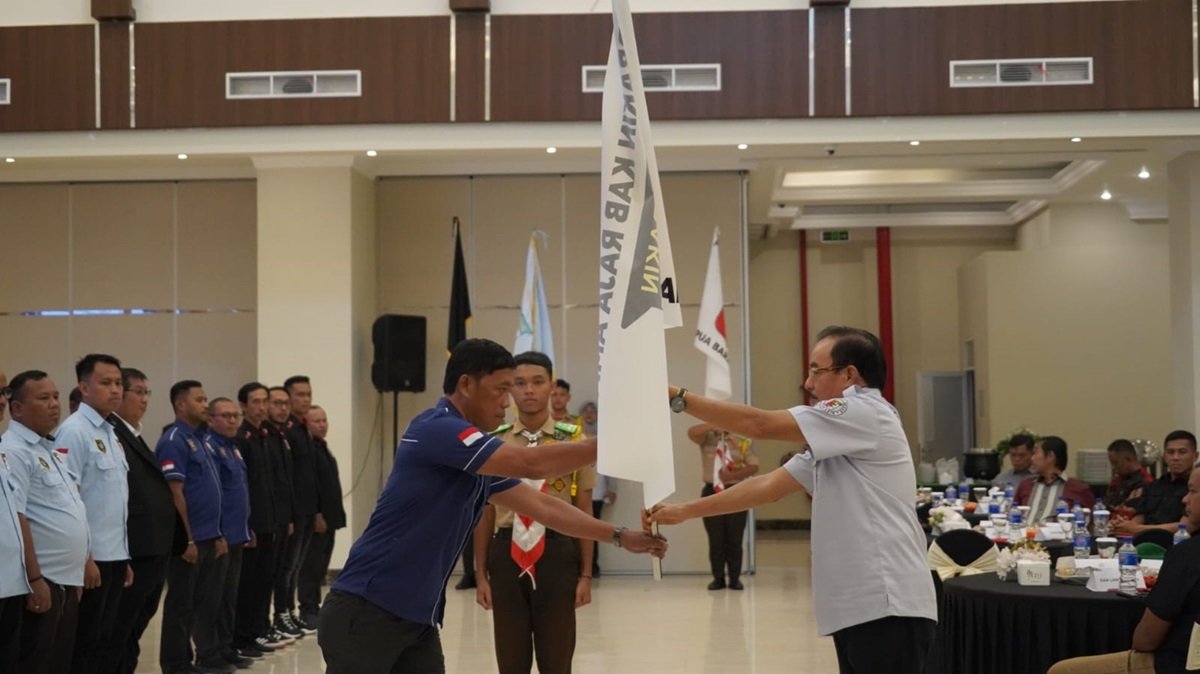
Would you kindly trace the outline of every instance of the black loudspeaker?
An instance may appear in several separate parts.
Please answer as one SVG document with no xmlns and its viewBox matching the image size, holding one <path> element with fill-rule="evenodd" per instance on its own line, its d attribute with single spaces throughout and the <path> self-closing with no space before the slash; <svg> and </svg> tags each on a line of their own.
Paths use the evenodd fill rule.
<svg viewBox="0 0 1200 674">
<path fill-rule="evenodd" d="M 388 314 L 377 318 L 373 325 L 372 333 L 374 350 L 374 360 L 371 373 L 373 386 L 380 392 L 421 392 L 425 391 L 426 367 L 426 317 Z"/>
</svg>

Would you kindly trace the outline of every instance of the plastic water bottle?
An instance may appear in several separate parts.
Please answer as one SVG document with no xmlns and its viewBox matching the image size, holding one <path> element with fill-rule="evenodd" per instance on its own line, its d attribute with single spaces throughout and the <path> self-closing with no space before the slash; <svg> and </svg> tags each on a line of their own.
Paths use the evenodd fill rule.
<svg viewBox="0 0 1200 674">
<path fill-rule="evenodd" d="M 1019 538 L 1023 535 L 1021 531 L 1023 527 L 1022 516 L 1020 509 L 1014 507 L 1010 509 L 1008 514 L 1009 522 L 1009 536 L 1013 538 Z"/>
<path fill-rule="evenodd" d="M 1075 515 L 1075 521 L 1073 533 L 1073 543 L 1074 555 L 1077 560 L 1086 559 L 1090 557 L 1091 540 L 1083 513 L 1080 512 Z"/>
<path fill-rule="evenodd" d="M 1065 514 L 1069 512 L 1069 508 L 1067 502 L 1064 498 L 1060 498 L 1056 506 L 1055 510 L 1056 514 Z"/>
<path fill-rule="evenodd" d="M 944 499 L 947 503 L 947 505 L 953 506 L 958 498 L 958 493 L 956 485 L 950 482 L 946 488 L 944 494 Z"/>
<path fill-rule="evenodd" d="M 1122 536 L 1121 545 L 1118 551 L 1119 566 L 1120 572 L 1119 591 L 1132 593 L 1137 591 L 1137 577 L 1139 562 L 1137 550 L 1133 545 L 1131 536 Z"/>
<path fill-rule="evenodd" d="M 1093 526 L 1095 537 L 1100 538 L 1107 537 L 1109 534 L 1110 513 L 1101 499 L 1097 499 L 1095 508 L 1093 511 Z"/>
<path fill-rule="evenodd" d="M 1012 481 L 1007 481 L 1004 491 L 1004 499 L 1007 507 L 1012 509 L 1015 496 L 1015 489 Z"/>
<path fill-rule="evenodd" d="M 1191 538 L 1187 530 L 1187 526 L 1181 522 L 1178 526 L 1177 530 L 1173 537 L 1173 544 L 1178 545 Z"/>
</svg>

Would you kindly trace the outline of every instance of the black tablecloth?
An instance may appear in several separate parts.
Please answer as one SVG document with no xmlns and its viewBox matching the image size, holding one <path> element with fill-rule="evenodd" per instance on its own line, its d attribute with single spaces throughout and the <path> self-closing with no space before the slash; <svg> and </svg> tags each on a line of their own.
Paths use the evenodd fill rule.
<svg viewBox="0 0 1200 674">
<path fill-rule="evenodd" d="M 931 660 L 931 670 L 945 674 L 1043 674 L 1052 664 L 1066 658 L 1126 650 L 1130 648 L 1132 634 L 1144 610 L 1143 599 L 1128 599 L 1112 593 L 1091 592 L 1082 586 L 1054 582 L 1048 587 L 1024 587 L 1014 581 L 1002 582 L 994 573 L 948 579 L 942 588 L 938 632 Z"/>
</svg>

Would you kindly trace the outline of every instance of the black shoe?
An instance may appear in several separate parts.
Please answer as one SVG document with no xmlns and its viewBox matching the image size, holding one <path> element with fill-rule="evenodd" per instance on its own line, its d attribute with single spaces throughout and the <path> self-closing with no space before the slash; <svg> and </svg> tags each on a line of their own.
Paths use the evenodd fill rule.
<svg viewBox="0 0 1200 674">
<path fill-rule="evenodd" d="M 744 590 L 744 586 L 739 579 L 732 579 L 728 585 L 728 589 L 738 591 Z"/>
<path fill-rule="evenodd" d="M 257 648 L 257 646 L 253 647 L 246 646 L 248 647 L 235 648 L 235 652 L 238 656 L 257 660 L 265 656 L 266 652 Z"/>
<path fill-rule="evenodd" d="M 318 630 L 314 620 L 311 624 L 306 621 L 299 618 L 294 613 L 287 616 L 291 619 L 291 624 L 296 626 L 304 635 L 315 634 Z"/>
<path fill-rule="evenodd" d="M 254 660 L 250 657 L 242 656 L 235 652 L 222 653 L 222 657 L 224 661 L 238 669 L 247 669 L 254 664 Z"/>
<path fill-rule="evenodd" d="M 455 590 L 460 590 L 473 589 L 477 587 L 476 577 L 473 575 L 464 575 L 460 581 L 455 586 Z"/>
<path fill-rule="evenodd" d="M 718 579 L 712 581 L 706 588 L 711 591 L 718 590 L 722 590 L 726 588 L 726 582 L 722 579 Z"/>
<path fill-rule="evenodd" d="M 287 613 L 276 614 L 275 620 L 273 626 L 275 630 L 294 639 L 301 639 L 306 633 L 292 622 L 291 616 Z"/>
</svg>

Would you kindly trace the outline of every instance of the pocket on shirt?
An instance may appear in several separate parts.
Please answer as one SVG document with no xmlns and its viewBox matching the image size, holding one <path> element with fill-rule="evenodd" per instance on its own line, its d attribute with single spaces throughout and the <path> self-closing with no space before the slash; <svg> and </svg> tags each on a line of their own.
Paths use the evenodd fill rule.
<svg viewBox="0 0 1200 674">
<path fill-rule="evenodd" d="M 71 495 L 67 490 L 75 487 L 67 483 L 61 476 L 54 472 L 48 471 L 43 471 L 41 477 L 41 481 L 43 485 L 48 491 L 50 495 L 50 501 L 59 505 L 71 503 Z"/>
</svg>

